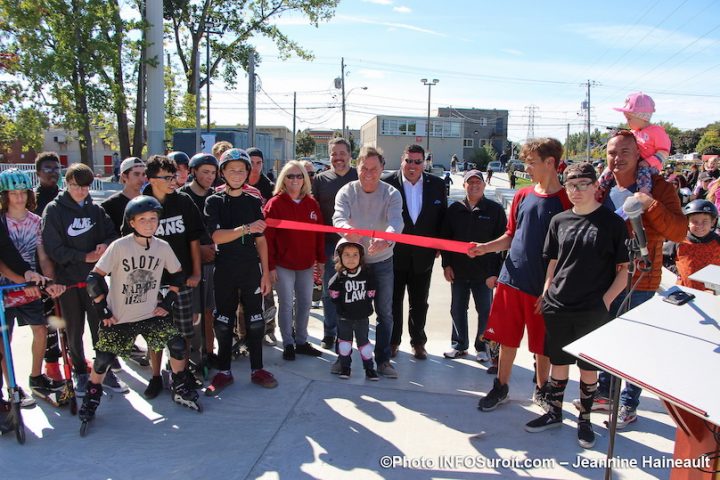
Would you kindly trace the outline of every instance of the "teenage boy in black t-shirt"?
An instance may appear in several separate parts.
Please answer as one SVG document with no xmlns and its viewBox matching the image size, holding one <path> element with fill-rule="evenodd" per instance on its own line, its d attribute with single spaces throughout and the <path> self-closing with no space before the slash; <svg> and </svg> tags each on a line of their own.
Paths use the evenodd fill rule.
<svg viewBox="0 0 720 480">
<path fill-rule="evenodd" d="M 238 302 L 243 306 L 251 368 L 251 382 L 266 388 L 272 388 L 278 386 L 274 376 L 263 368 L 262 355 L 262 340 L 265 329 L 263 314 L 263 296 L 272 290 L 268 266 L 268 253 L 266 240 L 263 234 L 266 226 L 261 209 L 261 200 L 243 191 L 243 186 L 247 181 L 251 166 L 250 158 L 244 150 L 233 148 L 223 153 L 220 162 L 220 172 L 226 183 L 226 189 L 207 198 L 205 208 L 207 229 L 218 249 L 214 274 L 215 292 L 214 332 L 218 342 L 218 372 L 206 390 L 206 395 L 213 396 L 234 381 L 230 368 L 233 333 L 237 317 Z"/>
<path fill-rule="evenodd" d="M 547 413 L 527 423 L 525 429 L 529 432 L 539 432 L 562 425 L 562 406 L 570 365 L 577 363 L 580 370 L 580 412 L 578 418 L 578 443 L 584 448 L 591 448 L 595 441 L 590 416 L 594 393 L 597 389 L 597 368 L 563 351 L 563 347 L 600 327 L 609 320 L 609 306 L 624 288 L 629 260 L 625 244 L 627 229 L 623 220 L 613 212 L 595 200 L 598 184 L 595 169 L 588 163 L 570 165 L 565 172 L 565 186 L 573 208 L 552 217 L 542 253 L 548 263 L 544 290 L 536 305 L 538 312 L 542 311 L 546 323 L 545 351 L 551 362 L 551 374 Z"/>
</svg>

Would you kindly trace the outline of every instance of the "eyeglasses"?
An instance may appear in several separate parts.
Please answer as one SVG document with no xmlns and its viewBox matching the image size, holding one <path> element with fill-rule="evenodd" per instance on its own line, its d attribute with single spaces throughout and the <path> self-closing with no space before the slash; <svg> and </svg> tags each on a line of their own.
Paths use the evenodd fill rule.
<svg viewBox="0 0 720 480">
<path fill-rule="evenodd" d="M 593 183 L 594 182 L 581 182 L 579 183 L 567 183 L 566 182 L 565 187 L 568 192 L 576 191 L 580 191 L 582 192 L 587 190 Z"/>
<path fill-rule="evenodd" d="M 287 179 L 292 180 L 296 180 L 303 179 L 303 174 L 287 174 L 286 177 Z"/>
<path fill-rule="evenodd" d="M 164 180 L 164 181 L 169 183 L 173 181 L 177 181 L 178 175 L 176 174 L 172 175 L 160 176 L 149 177 L 151 178 Z"/>
<path fill-rule="evenodd" d="M 61 168 L 59 167 L 42 167 L 41 170 L 44 173 L 59 173 L 61 170 Z"/>
<path fill-rule="evenodd" d="M 414 160 L 406 157 L 405 162 L 409 164 L 421 165 L 426 161 L 423 159 L 416 159 Z"/>
</svg>

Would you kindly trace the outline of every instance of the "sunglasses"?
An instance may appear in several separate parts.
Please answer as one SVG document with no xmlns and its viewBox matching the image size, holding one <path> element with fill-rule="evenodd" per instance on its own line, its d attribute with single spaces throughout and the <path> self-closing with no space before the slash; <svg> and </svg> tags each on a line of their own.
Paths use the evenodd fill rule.
<svg viewBox="0 0 720 480">
<path fill-rule="evenodd" d="M 292 180 L 296 180 L 303 179 L 303 174 L 287 174 L 286 177 L 287 179 Z"/>
<path fill-rule="evenodd" d="M 409 164 L 421 165 L 426 161 L 423 159 L 417 159 L 415 160 L 407 158 L 406 157 L 405 162 Z"/>
<path fill-rule="evenodd" d="M 57 173 L 61 171 L 60 167 L 42 167 L 41 170 L 44 173 Z"/>
</svg>

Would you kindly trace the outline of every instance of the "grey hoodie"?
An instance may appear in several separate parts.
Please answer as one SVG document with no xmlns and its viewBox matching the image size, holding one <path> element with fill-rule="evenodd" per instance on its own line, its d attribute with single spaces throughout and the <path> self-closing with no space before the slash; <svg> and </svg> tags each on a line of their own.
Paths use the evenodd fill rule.
<svg viewBox="0 0 720 480">
<path fill-rule="evenodd" d="M 90 195 L 86 197 L 82 206 L 75 202 L 66 190 L 54 200 L 48 204 L 43 214 L 42 233 L 43 244 L 47 254 L 56 266 L 56 281 L 60 283 L 69 284 L 85 281 L 94 264 L 85 262 L 86 254 L 95 250 L 97 244 L 104 244 L 108 245 L 117 238 L 114 225 L 112 221 L 100 206 L 94 204 Z"/>
</svg>

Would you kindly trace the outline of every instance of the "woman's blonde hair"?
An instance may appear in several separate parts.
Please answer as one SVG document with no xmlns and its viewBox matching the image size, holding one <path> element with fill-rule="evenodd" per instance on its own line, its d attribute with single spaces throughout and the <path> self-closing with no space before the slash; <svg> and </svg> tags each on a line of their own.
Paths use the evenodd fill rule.
<svg viewBox="0 0 720 480">
<path fill-rule="evenodd" d="M 294 167 L 298 168 L 303 176 L 303 185 L 301 189 L 300 196 L 305 196 L 311 194 L 311 186 L 309 177 L 306 170 L 301 162 L 296 160 L 291 160 L 285 164 L 278 176 L 273 193 L 275 195 L 286 192 L 284 182 L 290 170 Z"/>
</svg>

